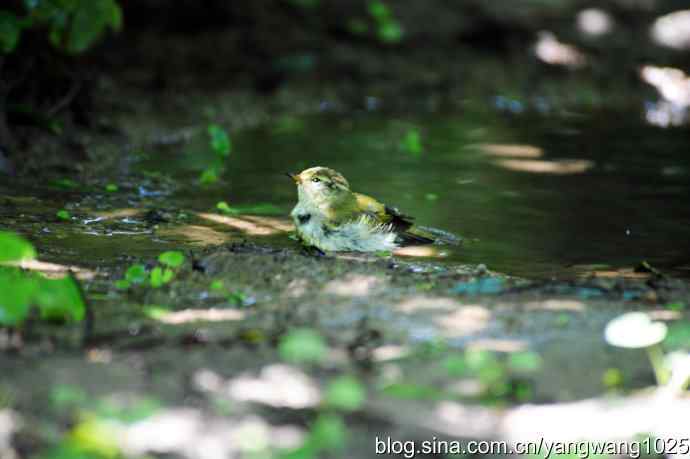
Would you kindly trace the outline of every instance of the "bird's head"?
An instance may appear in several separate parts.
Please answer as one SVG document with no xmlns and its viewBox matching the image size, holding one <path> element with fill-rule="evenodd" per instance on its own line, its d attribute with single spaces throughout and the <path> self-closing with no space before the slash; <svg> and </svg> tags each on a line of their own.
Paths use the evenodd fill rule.
<svg viewBox="0 0 690 459">
<path fill-rule="evenodd" d="M 340 173 L 332 169 L 324 167 L 313 167 L 303 171 L 298 174 L 288 174 L 295 182 L 297 186 L 299 200 L 318 205 L 331 202 L 336 201 L 350 194 L 349 183 Z"/>
</svg>

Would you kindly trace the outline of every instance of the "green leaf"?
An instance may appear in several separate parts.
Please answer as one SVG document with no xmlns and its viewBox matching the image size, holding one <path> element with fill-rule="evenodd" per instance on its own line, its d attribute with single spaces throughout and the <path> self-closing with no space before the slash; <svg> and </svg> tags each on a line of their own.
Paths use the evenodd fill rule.
<svg viewBox="0 0 690 459">
<path fill-rule="evenodd" d="M 115 286 L 117 289 L 124 290 L 130 288 L 131 284 L 130 282 L 124 279 L 120 279 L 115 282 Z"/>
<path fill-rule="evenodd" d="M 200 176 L 199 180 L 202 185 L 207 185 L 215 183 L 218 181 L 220 171 L 217 167 L 211 166 L 204 170 Z"/>
<path fill-rule="evenodd" d="M 56 217 L 61 220 L 66 221 L 70 220 L 71 216 L 69 212 L 66 210 L 62 209 L 56 213 Z"/>
<path fill-rule="evenodd" d="M 20 19 L 12 13 L 7 11 L 0 11 L 0 53 L 8 54 L 15 50 L 18 44 L 20 38 L 22 26 Z"/>
<path fill-rule="evenodd" d="M 366 392 L 364 386 L 355 378 L 351 376 L 343 376 L 332 381 L 326 389 L 325 400 L 327 406 L 348 411 L 353 411 L 359 409 L 363 404 L 366 398 Z"/>
<path fill-rule="evenodd" d="M 690 324 L 683 321 L 679 321 L 672 324 L 669 328 L 668 335 L 664 343 L 670 349 L 690 349 Z"/>
<path fill-rule="evenodd" d="M 163 270 L 162 268 L 157 266 L 151 271 L 150 276 L 150 282 L 152 287 L 154 288 L 158 288 L 162 286 L 164 284 L 163 279 Z"/>
<path fill-rule="evenodd" d="M 218 291 L 222 291 L 224 288 L 224 284 L 222 280 L 215 280 L 211 282 L 210 288 L 211 290 Z"/>
<path fill-rule="evenodd" d="M 75 181 L 71 179 L 67 178 L 61 178 L 63 179 L 58 179 L 54 180 L 51 182 L 51 186 L 64 189 L 74 189 L 79 187 L 79 184 Z"/>
<path fill-rule="evenodd" d="M 162 280 L 164 284 L 168 283 L 172 280 L 174 276 L 174 272 L 170 269 L 167 268 L 163 270 L 162 276 Z"/>
<path fill-rule="evenodd" d="M 378 33 L 379 38 L 382 42 L 389 43 L 397 43 L 401 41 L 403 36 L 403 32 L 402 28 L 398 22 L 393 20 L 389 20 L 384 22 L 379 26 Z"/>
<path fill-rule="evenodd" d="M 388 7 L 382 2 L 378 0 L 373 0 L 368 3 L 368 10 L 370 15 L 380 21 L 384 21 L 390 17 L 390 11 Z"/>
<path fill-rule="evenodd" d="M 623 386 L 624 378 L 623 374 L 618 368 L 608 368 L 602 376 L 602 383 L 608 388 L 615 388 Z"/>
<path fill-rule="evenodd" d="M 229 206 L 226 201 L 221 201 L 216 204 L 216 208 L 224 214 L 233 215 L 247 214 L 260 215 L 280 215 L 284 214 L 284 210 L 270 203 L 261 203 L 249 205 L 233 206 Z"/>
<path fill-rule="evenodd" d="M 0 289 L 3 293 L 0 297 L 0 325 L 11 326 L 16 326 L 21 324 L 26 318 L 29 312 L 32 300 L 35 294 L 37 283 L 34 278 L 25 276 L 20 270 L 13 268 L 4 268 L 0 267 Z"/>
<path fill-rule="evenodd" d="M 130 266 L 127 270 L 125 274 L 125 280 L 130 283 L 135 284 L 140 284 L 146 281 L 148 274 L 144 265 L 140 264 L 135 264 Z"/>
<path fill-rule="evenodd" d="M 115 192 L 119 190 L 119 189 L 118 185 L 111 183 L 110 183 L 105 186 L 105 190 L 108 192 Z"/>
<path fill-rule="evenodd" d="M 171 312 L 170 308 L 162 306 L 155 305 L 145 306 L 143 313 L 148 317 L 155 320 L 161 320 Z"/>
<path fill-rule="evenodd" d="M 56 408 L 60 409 L 72 407 L 79 407 L 87 402 L 88 398 L 87 393 L 80 387 L 75 385 L 59 384 L 52 388 L 50 395 L 50 401 Z"/>
<path fill-rule="evenodd" d="M 303 328 L 291 331 L 281 339 L 279 346 L 279 353 L 283 359 L 290 362 L 299 363 L 320 362 L 325 358 L 328 349 L 323 339 L 318 332 L 312 329 Z"/>
<path fill-rule="evenodd" d="M 81 321 L 85 316 L 86 306 L 80 290 L 75 280 L 71 277 L 65 277 L 60 279 L 40 279 L 38 288 L 36 292 L 35 300 L 39 307 L 41 318 L 49 320 L 58 320 L 71 319 L 77 321 Z"/>
<path fill-rule="evenodd" d="M 333 414 L 320 414 L 313 426 L 308 441 L 318 450 L 333 450 L 342 449 L 345 445 L 348 436 L 347 429 L 341 417 Z"/>
<path fill-rule="evenodd" d="M 400 147 L 405 151 L 414 156 L 419 156 L 422 154 L 423 148 L 421 139 L 421 135 L 418 129 L 409 129 L 406 133 L 401 140 Z"/>
<path fill-rule="evenodd" d="M 509 354 L 508 362 L 509 368 L 514 371 L 523 372 L 531 372 L 539 370 L 542 364 L 542 359 L 536 352 L 518 352 Z"/>
<path fill-rule="evenodd" d="M 76 6 L 71 19 L 66 47 L 66 50 L 71 53 L 81 53 L 93 45 L 102 35 L 108 26 L 117 31 L 121 27 L 122 17 L 121 11 L 115 0 L 76 0 Z"/>
<path fill-rule="evenodd" d="M 232 148 L 232 144 L 228 134 L 227 134 L 226 130 L 219 125 L 215 124 L 209 125 L 207 130 L 209 135 L 211 138 L 211 146 L 215 153 L 217 153 L 219 156 L 226 157 L 231 153 Z"/>
<path fill-rule="evenodd" d="M 238 212 L 230 207 L 227 202 L 223 201 L 221 201 L 216 204 L 216 208 L 223 213 L 228 214 L 234 214 L 238 213 Z"/>
<path fill-rule="evenodd" d="M 151 287 L 158 288 L 168 283 L 172 280 L 174 276 L 174 272 L 167 268 L 156 267 L 151 271 L 150 278 Z"/>
<path fill-rule="evenodd" d="M 174 268 L 181 266 L 185 262 L 185 257 L 182 252 L 178 251 L 167 251 L 159 255 L 158 259 L 161 264 Z"/>
<path fill-rule="evenodd" d="M 463 376 L 467 375 L 468 371 L 468 366 L 466 361 L 464 357 L 456 355 L 451 355 L 444 360 L 443 365 L 450 376 L 456 377 Z"/>
<path fill-rule="evenodd" d="M 16 234 L 9 232 L 0 232 L 0 263 L 21 261 L 34 259 L 37 256 L 35 250 L 31 243 Z"/>
<path fill-rule="evenodd" d="M 675 311 L 681 311 L 685 309 L 687 307 L 685 303 L 678 301 L 680 302 L 675 302 L 667 304 L 666 307 L 667 309 Z"/>
</svg>

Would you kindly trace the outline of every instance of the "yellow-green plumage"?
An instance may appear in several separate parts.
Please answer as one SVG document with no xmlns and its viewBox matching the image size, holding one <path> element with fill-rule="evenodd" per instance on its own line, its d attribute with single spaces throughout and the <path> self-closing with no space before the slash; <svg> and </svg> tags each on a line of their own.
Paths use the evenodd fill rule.
<svg viewBox="0 0 690 459">
<path fill-rule="evenodd" d="M 335 170 L 322 167 L 314 167 L 292 176 L 298 187 L 298 202 L 291 214 L 295 223 L 297 234 L 305 245 L 313 246 L 325 251 L 387 251 L 409 243 L 426 244 L 434 242 L 434 236 L 430 233 L 414 226 L 411 217 L 401 214 L 397 209 L 384 205 L 372 197 L 351 191 L 347 180 Z"/>
</svg>

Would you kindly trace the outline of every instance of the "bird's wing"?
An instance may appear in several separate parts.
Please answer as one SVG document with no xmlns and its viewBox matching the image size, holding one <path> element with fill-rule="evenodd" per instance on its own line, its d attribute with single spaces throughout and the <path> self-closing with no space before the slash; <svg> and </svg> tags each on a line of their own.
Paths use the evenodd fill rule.
<svg viewBox="0 0 690 459">
<path fill-rule="evenodd" d="M 403 245 L 410 244 L 429 244 L 434 242 L 434 239 L 418 230 L 413 225 L 414 218 L 400 212 L 397 208 L 383 204 L 371 197 L 358 193 L 354 193 L 357 200 L 358 211 L 362 214 L 368 215 L 380 224 L 391 225 L 391 230 L 398 235 L 398 243 Z"/>
</svg>

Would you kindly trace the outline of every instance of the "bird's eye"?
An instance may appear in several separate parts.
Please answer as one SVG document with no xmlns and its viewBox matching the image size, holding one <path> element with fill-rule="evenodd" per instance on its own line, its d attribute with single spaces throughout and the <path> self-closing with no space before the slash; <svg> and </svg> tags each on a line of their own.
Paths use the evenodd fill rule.
<svg viewBox="0 0 690 459">
<path fill-rule="evenodd" d="M 313 177 L 311 180 L 313 181 L 311 182 L 317 183 L 321 181 L 322 180 L 317 177 Z"/>
</svg>

